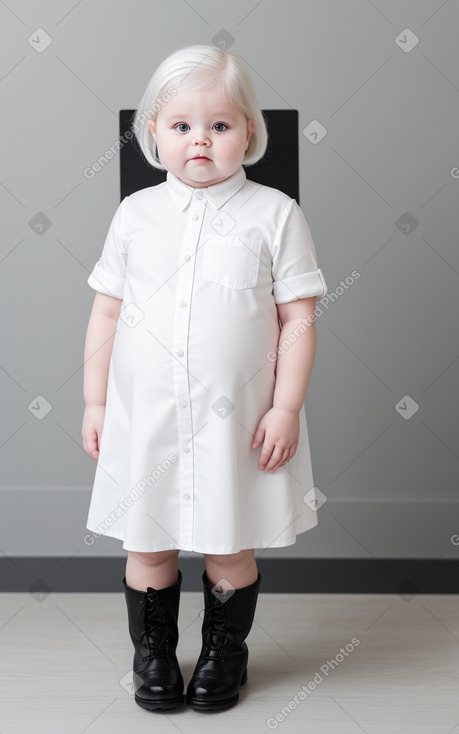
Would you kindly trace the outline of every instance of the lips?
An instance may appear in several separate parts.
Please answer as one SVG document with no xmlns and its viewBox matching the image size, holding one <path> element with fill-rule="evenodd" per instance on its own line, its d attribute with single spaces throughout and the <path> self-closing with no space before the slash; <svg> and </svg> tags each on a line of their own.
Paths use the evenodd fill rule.
<svg viewBox="0 0 459 734">
<path fill-rule="evenodd" d="M 204 156 L 196 156 L 191 159 L 193 160 L 211 160 L 208 157 Z"/>
</svg>

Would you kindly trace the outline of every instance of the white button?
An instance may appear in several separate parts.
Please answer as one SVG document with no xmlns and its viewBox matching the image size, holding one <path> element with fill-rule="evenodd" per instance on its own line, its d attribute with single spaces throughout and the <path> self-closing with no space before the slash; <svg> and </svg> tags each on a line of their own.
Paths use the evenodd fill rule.
<svg viewBox="0 0 459 734">
<path fill-rule="evenodd" d="M 192 221 L 196 221 L 199 220 L 199 216 L 197 215 L 193 215 L 192 217 Z"/>
<path fill-rule="evenodd" d="M 185 300 L 181 300 L 180 302 L 180 306 L 183 307 L 184 307 L 188 304 L 187 303 Z"/>
<path fill-rule="evenodd" d="M 203 196 L 203 192 L 198 190 L 199 191 L 195 191 L 195 197 L 199 199 L 202 199 L 204 195 Z"/>
<path fill-rule="evenodd" d="M 180 350 L 177 351 L 177 355 L 180 356 L 180 357 L 184 355 L 184 351 L 180 349 Z"/>
<path fill-rule="evenodd" d="M 183 448 L 183 451 L 187 453 L 190 452 L 190 448 L 186 446 L 186 447 Z"/>
<path fill-rule="evenodd" d="M 184 495 L 184 499 L 188 500 L 190 499 L 190 495 L 188 493 Z"/>
<path fill-rule="evenodd" d="M 191 260 L 191 256 L 190 255 L 186 255 L 184 258 L 185 261 L 188 262 Z"/>
<path fill-rule="evenodd" d="M 181 407 L 183 408 L 187 407 L 187 403 L 186 401 L 182 401 L 180 404 Z"/>
</svg>

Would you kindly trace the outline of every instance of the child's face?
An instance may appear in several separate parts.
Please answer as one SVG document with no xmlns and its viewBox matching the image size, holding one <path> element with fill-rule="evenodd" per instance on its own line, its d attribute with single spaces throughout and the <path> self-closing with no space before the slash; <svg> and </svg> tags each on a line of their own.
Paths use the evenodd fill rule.
<svg viewBox="0 0 459 734">
<path fill-rule="evenodd" d="M 220 86 L 208 91 L 184 91 L 179 93 L 160 109 L 155 122 L 150 120 L 149 127 L 157 143 L 159 158 L 165 167 L 185 183 L 195 188 L 210 186 L 226 179 L 235 173 L 241 165 L 253 131 L 253 121 L 248 121 L 239 107 L 229 101 Z"/>
</svg>

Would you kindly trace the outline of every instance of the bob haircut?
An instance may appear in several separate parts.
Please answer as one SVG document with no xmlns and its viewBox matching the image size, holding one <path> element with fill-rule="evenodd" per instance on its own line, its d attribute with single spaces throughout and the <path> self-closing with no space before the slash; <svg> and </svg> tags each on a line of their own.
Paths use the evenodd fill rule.
<svg viewBox="0 0 459 734">
<path fill-rule="evenodd" d="M 253 85 L 246 66 L 238 56 L 208 45 L 195 45 L 182 48 L 171 54 L 158 66 L 146 88 L 135 115 L 133 125 L 133 130 L 142 151 L 149 164 L 161 170 L 166 170 L 159 158 L 156 143 L 148 126 L 149 120 L 156 120 L 159 110 L 176 94 L 182 91 L 210 89 L 221 82 L 229 100 L 237 105 L 247 118 L 254 120 L 254 129 L 243 162 L 244 166 L 254 164 L 262 158 L 266 150 L 268 139 L 266 122 L 258 103 Z"/>
</svg>

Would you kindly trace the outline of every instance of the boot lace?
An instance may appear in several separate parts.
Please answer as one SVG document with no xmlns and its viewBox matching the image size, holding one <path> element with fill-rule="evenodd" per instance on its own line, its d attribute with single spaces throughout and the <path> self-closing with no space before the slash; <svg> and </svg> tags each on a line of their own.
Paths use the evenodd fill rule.
<svg viewBox="0 0 459 734">
<path fill-rule="evenodd" d="M 208 648 L 204 657 L 215 657 L 210 653 L 222 650 L 227 638 L 227 607 L 225 603 L 221 603 L 216 600 L 214 606 L 205 611 L 204 620 L 207 617 L 209 624 L 207 631 L 206 640 Z"/>
<path fill-rule="evenodd" d="M 162 607 L 154 589 L 150 592 L 147 592 L 145 603 L 141 612 L 141 619 L 143 618 L 145 626 L 145 633 L 146 643 L 143 645 L 149 649 L 149 654 L 141 659 L 145 661 L 160 657 L 167 657 L 167 652 L 166 643 L 167 639 L 166 634 L 166 627 Z"/>
</svg>

